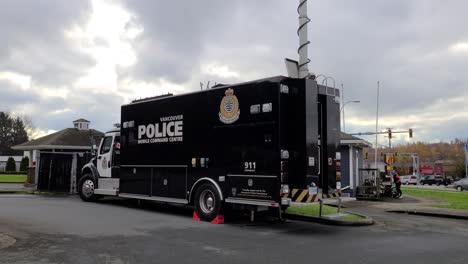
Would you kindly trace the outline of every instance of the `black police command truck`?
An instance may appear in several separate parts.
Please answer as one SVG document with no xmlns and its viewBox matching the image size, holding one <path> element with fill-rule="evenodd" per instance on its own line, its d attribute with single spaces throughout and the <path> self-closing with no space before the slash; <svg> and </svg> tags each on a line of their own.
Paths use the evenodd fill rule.
<svg viewBox="0 0 468 264">
<path fill-rule="evenodd" d="M 83 176 L 79 182 L 78 189 L 82 200 L 91 201 L 105 195 L 193 205 L 200 218 L 208 221 L 214 219 L 225 206 L 264 209 L 270 207 L 284 209 L 292 202 L 315 202 L 321 193 L 327 194 L 337 191 L 337 176 L 339 179 L 339 140 L 340 122 L 338 98 L 340 92 L 333 88 L 322 86 L 312 79 L 296 79 L 279 76 L 235 85 L 218 85 L 214 88 L 175 96 L 169 95 L 139 100 L 122 106 L 120 128 L 105 134 L 94 159 L 83 168 Z"/>
</svg>

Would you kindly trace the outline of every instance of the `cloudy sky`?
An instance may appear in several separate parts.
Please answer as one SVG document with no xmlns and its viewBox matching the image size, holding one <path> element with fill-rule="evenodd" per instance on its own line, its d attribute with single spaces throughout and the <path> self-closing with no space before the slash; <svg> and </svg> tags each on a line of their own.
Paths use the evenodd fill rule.
<svg viewBox="0 0 468 264">
<path fill-rule="evenodd" d="M 171 92 L 178 94 L 200 89 L 200 82 L 234 83 L 287 73 L 282 60 L 286 57 L 297 59 L 297 0 L 177 1 L 150 0 L 144 1 L 123 1 L 1 0 L 0 19 L 0 110 L 30 116 L 38 130 L 44 135 L 71 126 L 72 120 L 82 117 L 92 121 L 92 127 L 104 131 L 120 120 L 120 105 L 133 99 Z M 430 141 L 447 140 L 468 136 L 468 26 L 468 2 L 463 0 L 309 0 L 309 37 L 312 43 L 309 47 L 310 71 L 335 77 L 337 86 L 344 84 L 345 100 L 360 100 L 360 104 L 347 104 L 346 109 L 346 132 L 361 132 L 375 130 L 375 103 L 377 80 L 381 82 L 380 130 L 391 126 L 394 130 L 414 128 L 415 140 Z M 406 136 L 396 136 L 398 142 L 408 141 Z"/>
</svg>

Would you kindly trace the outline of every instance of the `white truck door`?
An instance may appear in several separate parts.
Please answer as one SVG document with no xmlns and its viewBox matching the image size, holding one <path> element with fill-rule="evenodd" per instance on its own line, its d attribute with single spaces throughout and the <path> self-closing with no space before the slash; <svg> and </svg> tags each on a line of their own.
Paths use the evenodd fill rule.
<svg viewBox="0 0 468 264">
<path fill-rule="evenodd" d="M 111 172 L 112 150 L 113 136 L 105 136 L 103 140 L 102 140 L 97 159 L 97 169 L 99 173 L 100 177 L 111 177 Z"/>
</svg>

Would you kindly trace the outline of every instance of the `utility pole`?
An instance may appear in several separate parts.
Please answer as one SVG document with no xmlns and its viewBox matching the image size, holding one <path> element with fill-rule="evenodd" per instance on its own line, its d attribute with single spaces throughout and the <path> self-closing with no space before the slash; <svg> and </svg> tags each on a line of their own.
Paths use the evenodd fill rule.
<svg viewBox="0 0 468 264">
<path fill-rule="evenodd" d="M 341 84 L 341 100 L 342 110 L 343 126 L 343 132 L 345 132 L 345 122 L 344 105 L 345 100 L 344 97 L 344 86 L 345 85 Z"/>
<path fill-rule="evenodd" d="M 378 168 L 377 161 L 378 143 L 378 124 L 379 106 L 379 95 L 380 85 L 380 81 L 378 81 L 377 84 L 377 96 L 376 101 L 377 99 L 376 106 L 376 120 L 375 137 L 376 135 L 375 144 L 375 165 L 376 169 Z"/>
</svg>

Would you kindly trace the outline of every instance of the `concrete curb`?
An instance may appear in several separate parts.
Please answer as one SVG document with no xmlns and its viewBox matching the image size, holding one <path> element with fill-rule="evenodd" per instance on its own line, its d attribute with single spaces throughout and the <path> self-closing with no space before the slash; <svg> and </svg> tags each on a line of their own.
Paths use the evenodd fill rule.
<svg viewBox="0 0 468 264">
<path fill-rule="evenodd" d="M 345 220 L 338 220 L 325 218 L 313 217 L 301 215 L 289 214 L 284 214 L 285 218 L 293 220 L 318 223 L 330 225 L 343 226 L 364 226 L 373 225 L 375 221 L 371 218 L 367 216 L 356 213 L 351 212 L 347 212 L 349 213 L 364 217 L 364 219 L 360 220 L 349 221 Z"/>
<path fill-rule="evenodd" d="M 408 214 L 425 216 L 436 217 L 446 218 L 455 219 L 468 220 L 468 216 L 464 215 L 450 214 L 446 213 L 432 212 L 423 211 L 419 211 L 412 209 L 410 210 L 387 210 L 387 212 L 396 213 L 401 213 Z"/>
<path fill-rule="evenodd" d="M 20 195 L 35 195 L 48 196 L 65 197 L 71 195 L 67 193 L 62 193 L 44 192 L 40 191 L 22 190 L 0 190 L 0 195 L 8 195 L 6 194 L 13 195 L 17 194 Z"/>
<path fill-rule="evenodd" d="M 8 247 L 16 243 L 16 239 L 13 238 L 13 237 L 6 235 L 2 233 L 0 233 L 0 250 Z"/>
</svg>

